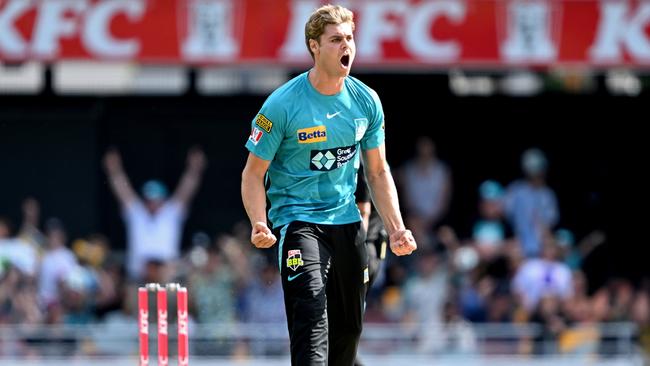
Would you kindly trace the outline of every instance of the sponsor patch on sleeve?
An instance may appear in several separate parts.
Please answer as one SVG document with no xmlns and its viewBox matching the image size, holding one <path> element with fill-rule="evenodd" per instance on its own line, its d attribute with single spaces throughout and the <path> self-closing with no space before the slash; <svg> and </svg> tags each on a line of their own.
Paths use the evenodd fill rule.
<svg viewBox="0 0 650 366">
<path fill-rule="evenodd" d="M 257 116 L 255 121 L 257 126 L 258 126 L 268 133 L 270 133 L 273 125 L 273 123 L 266 117 L 262 114 L 260 112 Z"/>
<path fill-rule="evenodd" d="M 263 132 L 259 129 L 255 127 L 256 128 L 252 128 L 251 135 L 250 133 L 249 140 L 255 145 L 257 145 L 261 139 L 263 134 Z"/>
</svg>

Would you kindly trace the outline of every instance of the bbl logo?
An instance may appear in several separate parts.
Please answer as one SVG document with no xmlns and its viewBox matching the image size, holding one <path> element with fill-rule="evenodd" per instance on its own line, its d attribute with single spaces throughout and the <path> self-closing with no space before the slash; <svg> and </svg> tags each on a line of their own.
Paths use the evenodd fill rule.
<svg viewBox="0 0 650 366">
<path fill-rule="evenodd" d="M 298 267 L 302 266 L 304 263 L 302 259 L 301 252 L 300 250 L 290 250 L 288 251 L 287 260 L 287 267 L 293 270 L 294 271 L 296 271 Z"/>
</svg>

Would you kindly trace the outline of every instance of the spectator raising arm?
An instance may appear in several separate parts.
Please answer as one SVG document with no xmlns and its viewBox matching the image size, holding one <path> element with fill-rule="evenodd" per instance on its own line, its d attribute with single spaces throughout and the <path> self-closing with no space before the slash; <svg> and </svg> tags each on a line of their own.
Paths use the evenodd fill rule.
<svg viewBox="0 0 650 366">
<path fill-rule="evenodd" d="M 109 183 L 113 192 L 116 196 L 123 207 L 127 206 L 131 203 L 138 200 L 137 194 L 134 190 L 123 168 L 121 157 L 117 149 L 111 147 L 104 156 L 104 167 L 109 179 Z"/>
<path fill-rule="evenodd" d="M 172 197 L 176 201 L 180 202 L 182 206 L 187 206 L 197 191 L 200 185 L 203 171 L 206 165 L 206 160 L 204 152 L 199 147 L 194 147 L 188 152 L 187 159 L 186 168 Z"/>
</svg>

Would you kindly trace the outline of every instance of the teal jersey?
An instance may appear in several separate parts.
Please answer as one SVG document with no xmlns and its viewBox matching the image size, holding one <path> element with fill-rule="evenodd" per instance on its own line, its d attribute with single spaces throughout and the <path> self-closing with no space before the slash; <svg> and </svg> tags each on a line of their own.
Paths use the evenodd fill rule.
<svg viewBox="0 0 650 366">
<path fill-rule="evenodd" d="M 280 87 L 269 96 L 252 123 L 251 135 L 246 143 L 247 149 L 257 157 L 271 162 L 266 176 L 267 194 L 270 204 L 269 219 L 275 228 L 296 220 L 320 224 L 344 224 L 360 221 L 360 216 L 354 197 L 361 150 L 377 148 L 384 142 L 384 114 L 379 98 L 376 92 L 352 76 L 346 77 L 343 90 L 337 94 L 329 96 L 321 94 L 312 86 L 306 71 Z"/>
</svg>

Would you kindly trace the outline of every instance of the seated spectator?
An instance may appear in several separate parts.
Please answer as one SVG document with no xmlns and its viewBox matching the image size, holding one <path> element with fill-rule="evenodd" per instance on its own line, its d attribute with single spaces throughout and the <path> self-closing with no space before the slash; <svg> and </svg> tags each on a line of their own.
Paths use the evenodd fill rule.
<svg viewBox="0 0 650 366">
<path fill-rule="evenodd" d="M 437 157 L 435 145 L 430 137 L 421 136 L 416 143 L 416 156 L 407 162 L 400 172 L 399 180 L 404 201 L 404 208 L 406 212 L 406 226 L 411 229 L 421 247 L 435 245 L 433 237 L 434 231 L 447 213 L 451 199 L 451 191 L 452 187 L 451 174 L 446 164 Z"/>
<path fill-rule="evenodd" d="M 53 218 L 46 222 L 47 249 L 43 256 L 38 284 L 40 301 L 43 307 L 49 309 L 57 310 L 61 300 L 61 294 L 59 290 L 61 284 L 67 277 L 71 273 L 79 267 L 79 265 L 73 252 L 66 247 L 67 236 L 62 223 L 59 219 Z"/>
<path fill-rule="evenodd" d="M 505 252 L 505 248 L 510 242 L 512 237 L 512 233 L 503 216 L 503 203 L 504 189 L 498 182 L 491 180 L 486 180 L 479 187 L 479 195 L 480 199 L 478 208 L 479 216 L 473 225 L 472 231 L 471 242 L 478 251 L 483 261 L 490 261 Z"/>
<path fill-rule="evenodd" d="M 558 259 L 559 252 L 557 247 L 553 240 L 549 240 L 544 244 L 541 258 L 537 258 L 527 259 L 518 269 L 512 282 L 513 290 L 523 308 L 530 314 L 537 308 L 541 299 L 549 296 L 556 297 L 561 301 L 567 300 L 573 295 L 573 288 L 571 272 L 569 267 Z"/>
<path fill-rule="evenodd" d="M 12 237 L 12 227 L 11 222 L 8 218 L 0 217 L 0 260 L 3 260 L 22 272 L 22 274 L 32 277 L 36 275 L 39 263 L 39 257 L 36 248 L 18 237 Z"/>
</svg>

